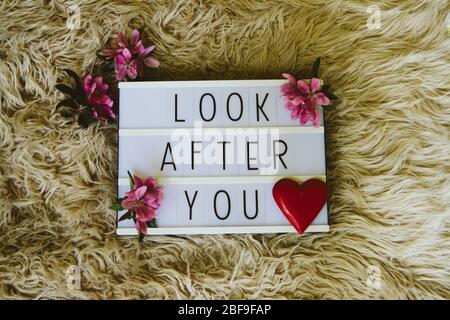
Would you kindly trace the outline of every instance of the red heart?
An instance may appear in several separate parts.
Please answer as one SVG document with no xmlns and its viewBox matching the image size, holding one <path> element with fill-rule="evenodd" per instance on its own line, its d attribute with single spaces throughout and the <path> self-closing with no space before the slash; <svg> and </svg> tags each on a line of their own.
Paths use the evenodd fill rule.
<svg viewBox="0 0 450 320">
<path fill-rule="evenodd" d="M 275 200 L 278 206 L 294 228 L 301 234 L 302 234 L 313 221 L 322 209 L 327 199 L 327 191 L 326 184 L 322 181 L 318 179 L 310 179 L 300 184 L 296 181 L 285 178 L 278 181 L 274 186 L 272 192 Z"/>
</svg>

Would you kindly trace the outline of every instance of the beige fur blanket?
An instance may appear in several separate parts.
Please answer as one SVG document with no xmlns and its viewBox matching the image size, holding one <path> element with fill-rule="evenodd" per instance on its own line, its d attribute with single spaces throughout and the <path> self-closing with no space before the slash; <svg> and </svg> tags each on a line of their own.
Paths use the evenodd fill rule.
<svg viewBox="0 0 450 320">
<path fill-rule="evenodd" d="M 0 297 L 5 298 L 289 298 L 395 298 L 450 298 L 450 231 L 450 63 L 449 2 L 440 0 L 428 1 L 403 0 L 373 1 L 278 0 L 188 1 L 89 1 L 7 0 L 0 4 Z M 55 84 L 62 79 L 62 69 L 88 70 L 95 59 L 95 52 L 115 33 L 143 27 L 143 36 L 157 44 L 155 55 L 162 63 L 155 77 L 159 80 L 280 78 L 283 71 L 299 75 L 317 56 L 322 58 L 322 76 L 341 99 L 327 110 L 327 121 L 331 233 L 302 236 L 290 235 L 155 236 L 139 244 L 136 238 L 120 238 L 115 235 L 115 213 L 108 209 L 115 196 L 117 168 L 116 126 L 100 124 L 84 129 L 53 111 L 62 95 L 55 90 Z M 70 281 L 79 274 L 79 287 Z"/>
</svg>

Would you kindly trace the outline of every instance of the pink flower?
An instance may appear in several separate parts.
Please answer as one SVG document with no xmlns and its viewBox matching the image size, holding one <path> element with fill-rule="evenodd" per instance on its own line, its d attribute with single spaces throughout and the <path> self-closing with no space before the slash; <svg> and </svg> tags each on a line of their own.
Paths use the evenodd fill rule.
<svg viewBox="0 0 450 320">
<path fill-rule="evenodd" d="M 136 189 L 146 185 L 147 189 L 147 194 L 149 195 L 148 200 L 149 200 L 149 204 L 152 208 L 157 209 L 159 208 L 162 202 L 163 198 L 163 192 L 161 187 L 158 187 L 154 178 L 150 176 L 144 181 L 142 181 L 139 177 L 135 176 L 134 175 L 133 181 L 134 179 L 134 188 Z"/>
<path fill-rule="evenodd" d="M 330 104 L 330 100 L 321 90 L 320 78 L 312 78 L 309 84 L 306 81 L 302 80 L 297 81 L 295 77 L 289 74 L 285 73 L 283 75 L 289 82 L 280 87 L 282 97 L 287 100 L 285 108 L 291 111 L 291 119 L 299 119 L 301 126 L 306 125 L 310 120 L 315 128 L 320 125 L 320 114 L 318 108 L 320 106 L 325 106 Z"/>
<path fill-rule="evenodd" d="M 109 85 L 102 80 L 104 79 L 100 76 L 94 76 L 90 73 L 86 73 L 84 77 L 84 83 L 83 90 L 87 97 L 87 101 L 91 107 L 93 117 L 97 119 L 106 121 L 115 119 L 116 116 L 113 110 L 113 101 L 109 94 Z"/>
<path fill-rule="evenodd" d="M 136 51 L 138 42 L 140 41 L 140 34 L 138 30 L 134 30 L 131 37 L 130 41 L 130 45 L 124 33 L 123 32 L 119 32 L 117 37 L 112 40 L 109 48 L 102 49 L 100 53 L 104 56 L 108 58 L 113 58 L 117 55 L 121 53 L 125 48 L 128 49 L 134 53 Z"/>
<path fill-rule="evenodd" d="M 314 105 L 317 105 L 326 106 L 330 104 L 330 100 L 323 92 L 319 92 L 321 88 L 320 79 L 316 78 L 312 78 L 309 85 L 303 80 L 298 81 L 298 87 L 302 94 L 306 96 L 310 100 L 314 102 Z"/>
<path fill-rule="evenodd" d="M 100 54 L 107 58 L 113 58 L 118 54 L 120 54 L 122 50 L 128 46 L 126 38 L 124 34 L 125 33 L 119 32 L 117 37 L 112 39 L 110 44 L 110 48 L 105 48 L 100 51 Z"/>
<path fill-rule="evenodd" d="M 137 230 L 143 234 L 147 235 L 147 229 L 146 222 L 154 219 L 157 214 L 154 207 L 154 198 L 151 194 L 147 193 L 147 186 L 142 186 L 132 191 L 125 193 L 126 197 L 121 203 L 122 207 L 129 210 L 134 210 L 135 214 L 135 223 Z"/>
<path fill-rule="evenodd" d="M 110 107 L 105 104 L 100 104 L 102 105 L 96 105 L 92 107 L 92 113 L 93 117 L 99 120 L 104 121 L 112 120 L 116 118 L 114 111 Z"/>
<path fill-rule="evenodd" d="M 158 68 L 160 64 L 160 62 L 154 58 L 148 55 L 157 47 L 155 45 L 145 48 L 143 47 L 141 40 L 139 45 L 138 43 L 138 55 L 146 66 L 152 68 Z"/>
<path fill-rule="evenodd" d="M 121 204 L 123 208 L 134 211 L 135 215 L 134 219 L 136 228 L 141 234 L 147 235 L 147 222 L 153 220 L 158 215 L 156 210 L 160 207 L 163 197 L 163 193 L 162 188 L 158 187 L 153 177 L 149 177 L 144 181 L 135 175 L 133 178 L 134 190 L 126 193 L 125 192 L 126 198 L 122 200 Z"/>
<path fill-rule="evenodd" d="M 119 33 L 117 38 L 111 42 L 111 48 L 102 50 L 101 54 L 108 58 L 114 58 L 116 75 L 117 80 L 134 79 L 138 76 L 142 76 L 143 72 L 143 67 L 144 65 L 151 68 L 158 68 L 160 64 L 158 60 L 150 56 L 150 55 L 156 47 L 153 45 L 146 48 L 143 44 L 139 30 L 134 30 L 129 41 L 122 32 Z"/>
<path fill-rule="evenodd" d="M 130 79 L 135 79 L 138 74 L 138 61 L 132 57 L 130 51 L 125 47 L 114 59 L 115 65 L 116 79 L 120 81 L 128 77 Z"/>
<path fill-rule="evenodd" d="M 290 101 L 296 105 L 300 104 L 304 98 L 300 95 L 299 95 L 297 83 L 297 79 L 293 76 L 289 74 L 285 73 L 283 73 L 283 77 L 285 77 L 289 82 L 285 84 L 281 85 L 281 94 L 283 98 Z"/>
</svg>

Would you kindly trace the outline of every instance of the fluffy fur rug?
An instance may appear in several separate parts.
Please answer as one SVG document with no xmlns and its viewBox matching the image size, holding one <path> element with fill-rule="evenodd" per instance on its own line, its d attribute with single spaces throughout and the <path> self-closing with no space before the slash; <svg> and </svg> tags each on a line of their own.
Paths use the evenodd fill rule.
<svg viewBox="0 0 450 320">
<path fill-rule="evenodd" d="M 450 59 L 450 43 L 446 17 L 450 7 L 447 1 L 390 0 L 378 3 L 381 14 L 380 29 L 368 28 L 373 1 L 224 1 L 90 1 L 59 1 L 5 0 L 0 3 L 0 296 L 4 298 L 329 298 L 450 298 L 449 218 L 450 214 Z M 322 75 L 341 99 L 327 111 L 328 152 L 331 219 L 331 232 L 326 234 L 296 235 L 154 236 L 139 244 L 136 238 L 120 238 L 115 235 L 115 213 L 108 209 L 115 195 L 117 150 L 114 126 L 100 124 L 86 130 L 55 112 L 55 106 L 62 96 L 54 88 L 65 67 L 80 72 L 91 67 L 97 51 L 110 36 L 121 30 L 143 27 L 145 37 L 157 44 L 156 56 L 162 63 L 155 79 L 226 79 L 279 78 L 282 71 L 298 74 L 309 67 L 316 57 L 322 57 Z M 81 286 L 79 290 L 67 286 L 66 273 L 74 265 L 80 268 Z M 79 29 L 67 29 L 68 8 L 80 8 Z M 372 281 L 378 267 L 381 287 Z"/>
</svg>

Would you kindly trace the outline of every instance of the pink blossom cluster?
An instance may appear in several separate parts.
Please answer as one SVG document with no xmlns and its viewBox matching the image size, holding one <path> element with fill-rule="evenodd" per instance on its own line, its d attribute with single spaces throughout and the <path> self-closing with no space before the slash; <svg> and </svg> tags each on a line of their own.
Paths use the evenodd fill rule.
<svg viewBox="0 0 450 320">
<path fill-rule="evenodd" d="M 113 58 L 115 67 L 116 79 L 120 81 L 128 79 L 135 79 L 138 75 L 142 77 L 144 65 L 151 68 L 158 68 L 160 64 L 159 61 L 154 58 L 150 55 L 155 48 L 155 45 L 145 47 L 142 42 L 140 33 L 138 30 L 134 30 L 130 39 L 127 39 L 124 33 L 120 32 L 117 38 L 111 42 L 111 48 L 101 50 L 101 55 L 107 58 Z"/>
<path fill-rule="evenodd" d="M 299 121 L 302 126 L 311 121 L 314 127 L 320 126 L 320 117 L 319 106 L 326 106 L 330 104 L 330 100 L 325 93 L 320 91 L 321 87 L 320 79 L 316 78 L 313 78 L 308 82 L 304 80 L 298 80 L 293 76 L 287 73 L 283 73 L 283 75 L 289 82 L 281 86 L 281 96 L 287 101 L 285 105 L 286 109 L 291 110 L 291 119 L 299 119 Z"/>
<path fill-rule="evenodd" d="M 129 210 L 133 210 L 135 213 L 135 225 L 137 230 L 142 234 L 147 235 L 147 222 L 153 220 L 157 215 L 157 210 L 161 205 L 163 198 L 163 193 L 162 188 L 158 187 L 153 177 L 149 177 L 144 181 L 135 175 L 133 179 L 134 185 L 134 190 L 125 193 L 126 197 L 121 203 L 122 207 Z"/>
<path fill-rule="evenodd" d="M 91 108 L 92 116 L 97 119 L 106 121 L 109 120 L 114 120 L 116 116 L 113 110 L 113 106 L 114 102 L 110 95 L 109 90 L 109 85 L 103 81 L 103 77 L 99 76 L 94 76 L 87 72 L 84 76 L 83 90 L 87 97 L 87 101 Z"/>
</svg>

